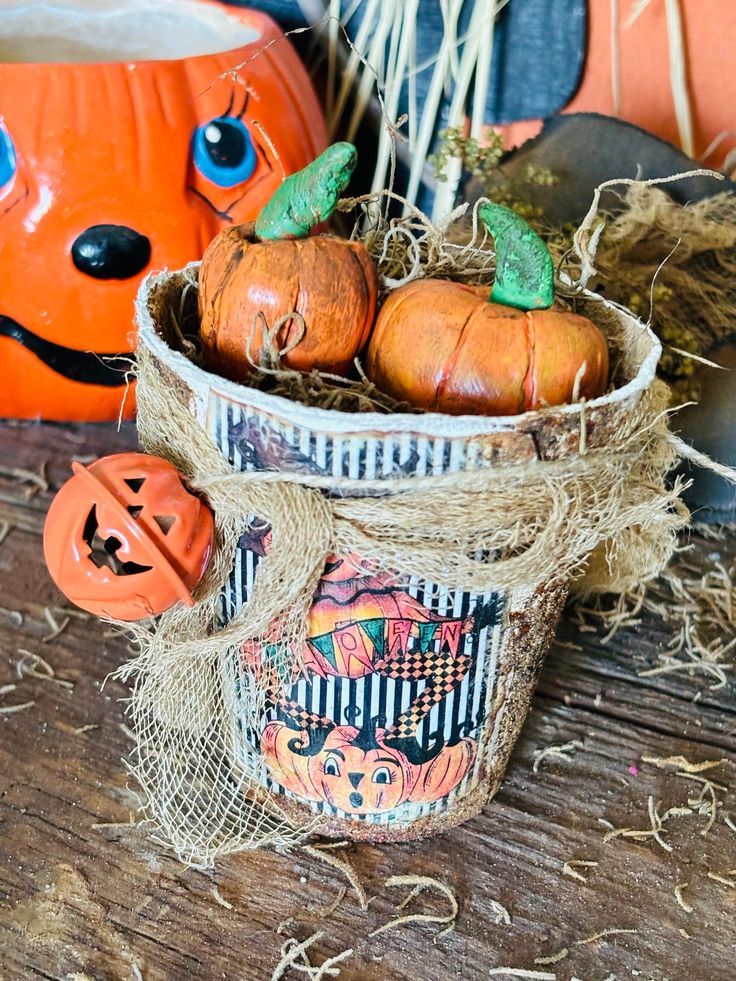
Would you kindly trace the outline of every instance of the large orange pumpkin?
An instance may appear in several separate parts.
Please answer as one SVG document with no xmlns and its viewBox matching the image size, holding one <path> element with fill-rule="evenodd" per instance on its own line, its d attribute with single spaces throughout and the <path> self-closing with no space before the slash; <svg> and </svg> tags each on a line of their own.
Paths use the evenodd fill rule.
<svg viewBox="0 0 736 981">
<path fill-rule="evenodd" d="M 352 145 L 340 142 L 327 149 L 316 161 L 284 182 L 255 223 L 222 231 L 207 249 L 199 271 L 200 336 L 208 368 L 240 382 L 246 380 L 255 364 L 268 366 L 269 357 L 294 370 L 313 370 L 345 374 L 366 342 L 373 323 L 378 279 L 373 262 L 362 243 L 327 235 L 307 237 L 311 229 L 329 217 L 354 168 L 357 157 Z M 273 334 L 270 354 L 263 350 L 267 330 Z"/>
<path fill-rule="evenodd" d="M 0 307 L 0 416 L 95 420 L 117 417 L 123 395 L 127 357 L 133 346 L 133 303 L 139 281 L 151 268 L 179 267 L 199 257 L 220 227 L 254 218 L 283 178 L 313 159 L 325 145 L 324 123 L 306 72 L 277 25 L 265 15 L 204 0 L 133 0 L 124 4 L 103 0 L 91 5 L 78 0 L 56 5 L 10 0 L 0 18 L 0 50 L 13 52 L 14 63 L 0 62 L 0 274 L 3 285 Z M 38 19 L 44 38 L 27 37 L 32 16 Z M 135 400 L 128 398 L 125 409 L 131 415 Z"/>
<path fill-rule="evenodd" d="M 604 393 L 608 377 L 608 352 L 604 336 L 589 319 L 561 309 L 553 309 L 552 262 L 542 240 L 516 216 L 499 205 L 484 205 L 479 212 L 490 230 L 495 229 L 497 259 L 496 282 L 489 298 L 488 288 L 437 279 L 416 280 L 392 291 L 380 310 L 367 352 L 366 371 L 370 379 L 389 395 L 423 409 L 456 414 L 506 415 L 571 401 L 574 395 L 590 398 Z"/>
</svg>

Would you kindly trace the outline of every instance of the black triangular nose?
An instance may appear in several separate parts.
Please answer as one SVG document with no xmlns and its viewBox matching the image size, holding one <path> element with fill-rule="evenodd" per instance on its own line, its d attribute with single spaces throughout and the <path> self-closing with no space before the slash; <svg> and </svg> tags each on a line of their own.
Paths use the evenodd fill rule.
<svg viewBox="0 0 736 981">
<path fill-rule="evenodd" d="M 364 775 L 363 773 L 348 773 L 348 778 L 353 788 L 356 790 Z"/>
<path fill-rule="evenodd" d="M 128 279 L 140 272 L 149 264 L 151 253 L 151 245 L 147 237 L 126 226 L 120 225 L 103 224 L 89 227 L 77 237 L 72 247 L 72 258 L 76 267 L 85 274 L 98 279 Z"/>
</svg>

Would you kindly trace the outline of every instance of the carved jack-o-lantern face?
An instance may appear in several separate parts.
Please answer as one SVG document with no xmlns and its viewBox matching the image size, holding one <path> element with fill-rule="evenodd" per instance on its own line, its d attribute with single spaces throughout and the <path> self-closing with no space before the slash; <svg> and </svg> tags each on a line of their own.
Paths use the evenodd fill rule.
<svg viewBox="0 0 736 981">
<path fill-rule="evenodd" d="M 184 488 L 177 470 L 165 460 L 143 454 L 127 453 L 102 458 L 87 468 L 74 463 L 75 474 L 56 495 L 49 510 L 44 531 L 44 548 L 47 565 L 54 581 L 70 600 L 93 614 L 131 621 L 162 612 L 179 600 L 192 604 L 190 591 L 202 577 L 210 555 L 213 535 L 213 519 L 208 507 Z"/>
<path fill-rule="evenodd" d="M 203 0 L 144 0 L 47 3 L 36 0 L 9 0 L 0 19 L 0 276 L 4 285 L 0 302 L 0 416 L 93 420 L 118 417 L 128 363 L 121 356 L 132 350 L 133 303 L 140 279 L 150 269 L 181 266 L 199 257 L 221 226 L 254 219 L 283 177 L 309 163 L 326 144 L 321 114 L 305 70 L 276 25 L 263 14 Z M 39 37 L 28 36 L 35 17 Z"/>
</svg>

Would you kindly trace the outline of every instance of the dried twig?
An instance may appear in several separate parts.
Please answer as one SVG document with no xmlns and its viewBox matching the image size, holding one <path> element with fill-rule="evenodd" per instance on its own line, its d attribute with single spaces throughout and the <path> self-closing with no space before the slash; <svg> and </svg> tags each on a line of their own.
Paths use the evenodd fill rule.
<svg viewBox="0 0 736 981">
<path fill-rule="evenodd" d="M 340 886 L 335 897 L 327 906 L 319 908 L 309 907 L 309 911 L 315 914 L 321 919 L 327 919 L 339 906 L 347 893 L 347 888 L 344 886 Z"/>
<path fill-rule="evenodd" d="M 488 905 L 494 916 L 494 923 L 498 925 L 502 924 L 507 925 L 511 925 L 511 916 L 506 907 L 496 900 L 489 900 Z"/>
<path fill-rule="evenodd" d="M 211 892 L 216 902 L 221 906 L 229 910 L 234 909 L 234 905 L 225 899 L 220 892 L 217 885 L 213 885 Z"/>
<path fill-rule="evenodd" d="M 641 756 L 642 762 L 650 763 L 660 768 L 675 767 L 689 774 L 702 772 L 713 768 L 727 762 L 726 758 L 721 758 L 717 760 L 707 760 L 699 762 L 691 762 L 681 755 L 661 758 L 662 757 Z"/>
<path fill-rule="evenodd" d="M 706 874 L 708 878 L 730 888 L 736 888 L 736 879 L 723 876 L 719 874 L 708 871 Z M 732 876 L 736 875 L 736 869 L 731 869 L 727 874 L 728 876 Z"/>
<path fill-rule="evenodd" d="M 308 975 L 310 981 L 321 981 L 325 978 L 338 976 L 340 972 L 336 965 L 354 954 L 352 947 L 326 959 L 321 965 L 312 965 L 307 954 L 307 949 L 324 936 L 324 931 L 318 931 L 304 941 L 300 943 L 293 938 L 288 938 L 282 946 L 281 951 L 282 956 L 271 977 L 271 981 L 279 981 L 284 975 L 287 969 L 291 967 Z"/>
<path fill-rule="evenodd" d="M 489 970 L 488 975 L 493 976 L 505 975 L 513 977 L 528 979 L 534 979 L 534 981 L 556 981 L 557 975 L 549 972 L 506 967 L 497 967 Z"/>
<path fill-rule="evenodd" d="M 71 621 L 71 616 L 65 616 L 61 623 L 57 623 L 52 607 L 46 607 L 44 610 L 44 616 L 51 627 L 53 632 L 41 638 L 43 643 L 49 643 L 58 637 L 68 626 Z"/>
<path fill-rule="evenodd" d="M 683 891 L 690 885 L 687 883 L 681 883 L 676 885 L 674 891 L 675 897 L 677 902 L 686 913 L 693 913 L 693 907 L 686 902 L 683 898 Z"/>
<path fill-rule="evenodd" d="M 324 931 L 317 931 L 305 940 L 299 943 L 293 938 L 289 938 L 281 947 L 281 958 L 274 970 L 271 977 L 271 981 L 279 981 L 290 966 L 294 966 L 300 958 L 306 967 L 312 968 L 306 953 L 307 949 L 324 936 Z"/>
<path fill-rule="evenodd" d="M 446 915 L 416 913 L 395 918 L 370 933 L 368 937 L 373 937 L 407 923 L 414 922 L 424 922 L 453 927 L 458 913 L 458 904 L 453 892 L 445 883 L 427 876 L 405 875 L 389 877 L 385 883 L 388 887 L 407 885 L 413 887 L 410 892 L 398 906 L 399 910 L 405 908 L 411 900 L 423 890 L 428 888 L 440 890 L 450 903 L 451 912 Z"/>
<path fill-rule="evenodd" d="M 569 956 L 569 949 L 565 947 L 555 954 L 545 957 L 541 957 L 535 958 L 534 963 L 541 966 L 546 965 L 551 965 L 557 963 Z"/>
<path fill-rule="evenodd" d="M 638 929 L 628 928 L 607 928 L 589 937 L 575 942 L 577 946 L 590 944 L 614 935 L 627 934 L 634 934 L 638 933 Z"/>
<path fill-rule="evenodd" d="M 333 966 L 350 957 L 354 952 L 353 948 L 348 948 L 331 957 L 327 958 L 317 969 L 313 975 L 312 981 L 321 981 L 324 977 L 331 976 L 337 976 L 341 972 Z"/>
<path fill-rule="evenodd" d="M 52 682 L 69 690 L 74 689 L 74 683 L 56 677 L 55 671 L 49 663 L 39 655 L 22 648 L 18 648 L 18 653 L 22 656 L 16 663 L 16 671 L 19 678 L 26 676 L 40 680 Z"/>
<path fill-rule="evenodd" d="M 35 699 L 24 703 L 8 706 L 4 706 L 0 707 L 0 715 L 10 715 L 30 708 L 36 705 Z"/>
<path fill-rule="evenodd" d="M 668 852 L 672 852 L 672 846 L 662 838 L 663 827 L 662 818 L 658 813 L 659 801 L 655 804 L 654 799 L 651 795 L 648 799 L 648 811 L 650 819 L 650 829 L 619 828 L 613 827 L 607 832 L 603 839 L 604 843 L 618 837 L 631 838 L 635 840 L 642 840 L 650 837 L 654 838 L 661 847 Z"/>
<path fill-rule="evenodd" d="M 716 821 L 718 809 L 721 805 L 716 793 L 717 790 L 726 792 L 728 788 L 723 785 L 697 775 L 680 770 L 676 775 L 702 784 L 701 794 L 696 798 L 688 798 L 688 804 L 694 812 L 706 815 L 707 819 L 705 827 L 699 832 L 704 836 L 708 834 Z M 709 799 L 705 799 L 707 794 Z"/>
<path fill-rule="evenodd" d="M 573 860 L 564 863 L 562 870 L 563 874 L 583 882 L 587 882 L 587 877 L 575 870 L 578 868 L 591 868 L 598 867 L 599 863 L 594 861 L 577 860 Z"/>
<path fill-rule="evenodd" d="M 347 878 L 357 895 L 360 907 L 362 911 L 366 911 L 368 907 L 368 902 L 366 893 L 364 888 L 358 877 L 354 867 L 346 860 L 335 856 L 327 852 L 309 845 L 304 845 L 301 850 L 313 857 L 326 864 L 341 871 Z"/>
</svg>

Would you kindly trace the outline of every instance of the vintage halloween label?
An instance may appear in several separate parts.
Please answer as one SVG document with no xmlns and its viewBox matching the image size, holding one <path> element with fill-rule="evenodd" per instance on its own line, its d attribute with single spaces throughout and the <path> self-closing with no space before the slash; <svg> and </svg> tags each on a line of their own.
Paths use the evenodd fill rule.
<svg viewBox="0 0 736 981">
<path fill-rule="evenodd" d="M 306 672 L 296 677 L 271 679 L 267 704 L 255 727 L 246 724 L 244 672 L 268 672 L 270 650 L 254 645 L 241 653 L 239 662 L 224 681 L 234 713 L 234 743 L 245 756 L 257 752 L 263 761 L 262 782 L 270 791 L 296 799 L 316 812 L 377 824 L 406 823 L 446 809 L 476 786 L 492 747 L 498 702 L 497 662 L 503 639 L 504 597 L 498 593 L 471 594 L 406 577 L 380 575 L 356 555 L 329 557 L 308 618 L 306 649 L 300 653 Z M 219 399 L 212 407 L 209 430 L 236 469 L 284 469 L 357 477 L 392 472 L 439 472 L 450 469 L 454 454 L 449 441 L 367 434 L 351 439 L 299 428 Z M 270 548 L 270 528 L 255 515 L 242 537 L 222 610 L 226 621 L 250 596 L 259 562 Z"/>
</svg>

